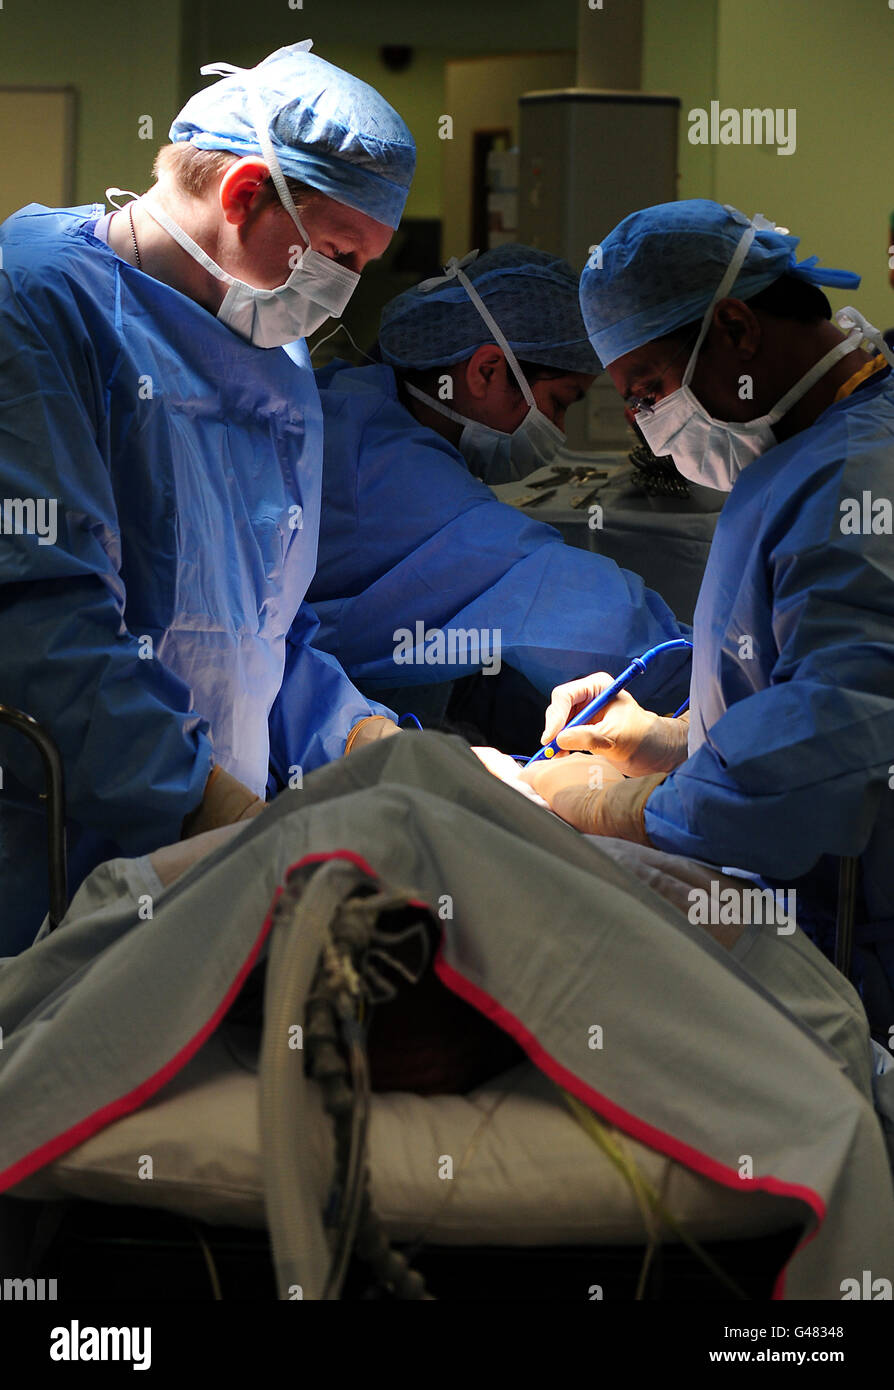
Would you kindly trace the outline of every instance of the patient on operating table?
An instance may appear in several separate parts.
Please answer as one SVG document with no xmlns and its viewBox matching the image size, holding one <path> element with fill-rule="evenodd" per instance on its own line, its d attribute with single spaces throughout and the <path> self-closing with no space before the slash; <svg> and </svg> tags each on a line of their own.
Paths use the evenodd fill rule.
<svg viewBox="0 0 894 1390">
<path fill-rule="evenodd" d="M 411 1091 L 418 1094 L 465 1093 L 522 1059 L 517 1044 L 492 1022 L 446 989 L 429 966 L 418 985 L 407 986 L 390 1006 L 376 1011 L 368 1042 L 374 1089 Z M 795 927 L 782 938 L 741 921 L 737 924 L 713 922 L 698 923 L 715 942 L 733 955 L 745 972 L 822 1035 L 827 1034 L 841 1046 L 841 1014 L 859 1012 L 859 1002 L 842 1000 L 841 991 L 853 992 Z M 478 749 L 469 766 L 469 785 L 476 799 L 487 799 L 488 779 L 481 776 L 480 763 L 504 783 L 550 812 L 549 821 L 580 819 L 607 789 L 630 780 L 602 754 L 572 753 L 541 762 L 525 772 L 512 758 L 493 749 Z M 604 835 L 593 842 L 628 874 L 665 899 L 686 917 L 693 893 L 709 893 L 714 882 L 727 893 L 743 893 L 748 883 L 725 876 L 718 868 Z M 228 825 L 158 849 L 148 858 L 163 887 L 167 887 L 201 859 L 231 842 L 247 828 L 243 825 Z M 854 1035 L 849 1057 L 854 1074 L 868 1070 L 862 1031 L 848 1024 Z M 608 720 L 599 734 L 593 726 L 584 733 L 611 742 L 615 757 L 624 742 Z M 568 721 L 561 695 L 546 724 L 549 737 Z M 662 754 L 654 737 L 648 755 L 657 760 Z M 679 739 L 685 721 L 675 720 L 673 735 Z M 599 889 L 599 865 L 594 863 L 594 893 Z M 627 764 L 637 771 L 640 765 L 631 751 Z M 417 735 L 401 733 L 400 739 L 415 740 Z M 660 724 L 654 734 L 668 734 Z M 494 786 L 495 806 L 501 798 Z M 541 843 L 532 828 L 532 842 Z M 362 751 L 348 757 L 364 759 Z"/>
<path fill-rule="evenodd" d="M 507 1034 L 445 987 L 435 975 L 430 962 L 416 985 L 402 985 L 389 1007 L 377 1010 L 371 1020 L 367 1046 L 372 1089 L 377 1092 L 405 1091 L 420 1095 L 465 1094 L 524 1060 L 524 1053 Z M 245 824 L 230 824 L 158 849 L 148 857 L 163 886 L 168 887 L 191 866 L 224 845 L 243 829 Z M 488 768 L 540 806 L 546 804 L 517 777 L 518 768 L 512 759 L 495 749 L 475 750 Z"/>
<path fill-rule="evenodd" d="M 524 1053 L 506 1033 L 442 985 L 429 964 L 418 985 L 404 987 L 388 1008 L 377 1010 L 370 1031 L 368 1046 L 373 1090 L 384 1092 L 402 1090 L 424 1095 L 466 1093 L 523 1060 Z M 206 831 L 157 850 L 148 857 L 163 886 L 167 887 L 201 859 L 222 847 L 245 827 L 237 823 Z M 489 771 L 532 801 L 548 809 L 546 802 L 521 779 L 519 766 L 511 757 L 492 748 L 476 748 L 475 753 Z M 603 777 L 606 782 L 622 777 L 604 758 L 586 758 L 594 777 Z"/>
</svg>

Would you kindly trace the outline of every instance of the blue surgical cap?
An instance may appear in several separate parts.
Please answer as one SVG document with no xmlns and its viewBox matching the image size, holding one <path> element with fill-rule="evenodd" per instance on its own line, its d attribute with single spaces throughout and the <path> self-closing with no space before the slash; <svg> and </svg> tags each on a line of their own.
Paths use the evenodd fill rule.
<svg viewBox="0 0 894 1390">
<path fill-rule="evenodd" d="M 661 204 L 628 215 L 592 252 L 580 280 L 580 304 L 589 338 L 602 364 L 607 366 L 627 352 L 703 318 L 751 219 L 735 209 L 709 200 L 697 199 Z M 816 255 L 798 264 L 794 252 L 800 238 L 776 231 L 764 218 L 754 218 L 757 230 L 729 295 L 747 301 L 787 272 L 813 284 L 853 288 L 861 282 L 854 272 L 819 267 Z"/>
<path fill-rule="evenodd" d="M 199 149 L 229 151 L 242 156 L 265 156 L 257 136 L 249 85 L 254 83 L 268 122 L 269 135 L 283 173 L 392 228 L 396 228 L 404 208 L 415 167 L 415 144 L 409 129 L 397 113 L 374 88 L 309 52 L 307 41 L 278 49 L 253 69 L 238 69 L 191 97 L 170 128 L 170 140 L 176 143 L 187 142 Z"/>
<path fill-rule="evenodd" d="M 519 359 L 569 372 L 597 374 L 601 368 L 587 337 L 579 306 L 577 277 L 569 264 L 557 256 L 519 244 L 507 244 L 460 262 L 461 268 L 474 286 Z M 467 360 L 479 347 L 494 342 L 493 334 L 458 278 L 436 277 L 399 295 L 385 306 L 381 319 L 378 344 L 385 362 L 407 369 L 422 370 Z"/>
</svg>

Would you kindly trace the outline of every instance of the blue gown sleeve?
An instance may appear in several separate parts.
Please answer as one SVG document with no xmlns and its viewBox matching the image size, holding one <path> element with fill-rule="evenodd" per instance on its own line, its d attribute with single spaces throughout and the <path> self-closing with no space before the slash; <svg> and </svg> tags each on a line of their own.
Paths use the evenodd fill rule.
<svg viewBox="0 0 894 1390">
<path fill-rule="evenodd" d="M 888 786 L 889 766 L 894 760 L 894 567 L 888 537 L 831 535 L 823 544 L 775 553 L 771 560 L 772 626 L 776 652 L 768 686 L 732 704 L 709 729 L 704 744 L 650 796 L 645 813 L 646 830 L 657 848 L 780 878 L 794 878 L 811 869 L 822 854 L 857 855 L 865 848 Z"/>
<path fill-rule="evenodd" d="M 557 531 L 498 501 L 487 487 L 472 477 L 452 446 L 387 397 L 372 415 L 365 397 L 321 390 L 327 442 L 317 572 L 308 594 L 322 622 L 319 644 L 337 656 L 351 677 L 371 690 L 451 678 L 480 667 L 457 664 L 442 673 L 425 664 L 394 664 L 395 631 L 426 628 L 498 631 L 501 657 L 546 694 L 557 684 L 602 668 L 615 673 L 648 648 L 691 632 L 641 580 L 606 557 L 566 545 Z M 637 683 L 636 698 L 672 709 L 688 692 L 688 660 L 676 654 L 658 662 Z"/>
<path fill-rule="evenodd" d="M 268 784 L 268 791 L 288 785 L 290 777 L 298 770 L 303 774 L 343 755 L 346 739 L 352 727 L 363 718 L 378 714 L 396 721 L 397 715 L 385 706 L 367 699 L 353 686 L 337 660 L 312 644 L 320 623 L 312 607 L 306 601 L 301 606 L 288 634 L 283 682 L 269 719 L 272 784 Z"/>
<path fill-rule="evenodd" d="M 0 406 L 0 498 L 26 500 L 42 507 L 44 534 L 4 534 L 0 546 L 0 700 L 37 718 L 57 741 L 64 763 L 68 815 L 110 838 L 127 854 L 140 854 L 179 837 L 183 816 L 200 801 L 212 760 L 206 722 L 190 707 L 190 690 L 155 656 L 144 660 L 148 647 L 128 630 L 115 499 L 103 446 L 107 442 L 104 407 L 109 388 L 86 332 L 79 341 L 75 324 L 33 297 L 20 305 L 5 276 L 0 281 L 0 372 L 5 386 Z M 42 790 L 33 756 L 14 735 L 6 734 L 3 761 L 25 786 Z"/>
</svg>

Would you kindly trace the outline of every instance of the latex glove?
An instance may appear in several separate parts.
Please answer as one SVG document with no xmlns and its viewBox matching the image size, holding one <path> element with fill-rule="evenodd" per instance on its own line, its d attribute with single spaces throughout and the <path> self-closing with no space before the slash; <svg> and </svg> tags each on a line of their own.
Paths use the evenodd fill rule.
<svg viewBox="0 0 894 1390">
<path fill-rule="evenodd" d="M 214 765 L 206 782 L 202 802 L 184 818 L 181 835 L 182 840 L 223 826 L 234 824 L 255 816 L 265 809 L 266 803 L 220 765 Z"/>
<path fill-rule="evenodd" d="M 556 687 L 545 715 L 545 725 L 541 743 L 545 744 L 557 737 L 560 748 L 601 754 L 628 777 L 671 771 L 688 757 L 688 713 L 678 719 L 657 715 L 642 708 L 628 690 L 623 690 L 603 709 L 594 716 L 594 721 L 560 733 L 569 720 L 587 703 L 613 683 L 614 677 L 604 672 L 598 672 L 585 678 Z"/>
<path fill-rule="evenodd" d="M 650 794 L 665 778 L 665 773 L 644 777 L 627 778 L 603 758 L 571 753 L 566 757 L 542 760 L 523 769 L 520 776 L 544 798 L 554 812 L 582 833 L 615 837 L 646 845 L 650 844 L 644 825 L 645 804 Z"/>
<path fill-rule="evenodd" d="M 492 747 L 479 746 L 471 749 L 483 764 L 492 774 L 542 807 L 547 807 L 547 802 L 520 776 L 523 770 L 519 764 L 509 756 Z"/>
<path fill-rule="evenodd" d="M 599 793 L 607 786 L 624 781 L 623 774 L 604 758 L 591 756 L 581 753 L 572 753 L 561 757 L 541 760 L 519 770 L 519 778 L 539 795 L 555 813 L 581 829 L 586 818 L 586 807 L 591 792 Z"/>
<path fill-rule="evenodd" d="M 397 724 L 393 721 L 384 716 L 369 716 L 360 720 L 351 730 L 347 738 L 344 752 L 346 756 L 358 749 L 382 738 L 386 738 L 401 732 Z"/>
</svg>

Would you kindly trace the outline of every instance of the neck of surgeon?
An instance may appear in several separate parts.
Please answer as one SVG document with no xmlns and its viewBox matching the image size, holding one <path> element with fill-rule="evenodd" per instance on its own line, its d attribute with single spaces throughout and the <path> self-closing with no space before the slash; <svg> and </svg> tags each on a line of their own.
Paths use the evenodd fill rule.
<svg viewBox="0 0 894 1390">
<path fill-rule="evenodd" d="M 222 178 L 219 185 L 198 196 L 182 191 L 173 175 L 162 173 L 157 183 L 128 209 L 114 215 L 109 232 L 109 243 L 118 256 L 136 265 L 135 236 L 139 251 L 140 268 L 216 314 L 227 291 L 227 284 L 219 280 L 188 254 L 148 212 L 144 203 L 160 209 L 175 221 L 213 261 L 236 277 L 262 288 L 275 288 L 288 277 L 289 245 L 301 245 L 300 234 L 292 221 L 274 198 L 269 197 L 269 175 L 263 160 L 243 159 Z M 129 225 L 132 214 L 134 236 Z"/>
<path fill-rule="evenodd" d="M 822 318 L 808 324 L 780 317 L 740 300 L 729 298 L 718 301 L 689 385 L 698 399 L 714 419 L 743 422 L 766 415 L 821 358 L 842 341 L 842 331 L 830 321 Z M 857 346 L 830 367 L 772 428 L 780 443 L 808 427 L 832 404 L 841 386 L 870 359 L 870 354 Z"/>
</svg>

